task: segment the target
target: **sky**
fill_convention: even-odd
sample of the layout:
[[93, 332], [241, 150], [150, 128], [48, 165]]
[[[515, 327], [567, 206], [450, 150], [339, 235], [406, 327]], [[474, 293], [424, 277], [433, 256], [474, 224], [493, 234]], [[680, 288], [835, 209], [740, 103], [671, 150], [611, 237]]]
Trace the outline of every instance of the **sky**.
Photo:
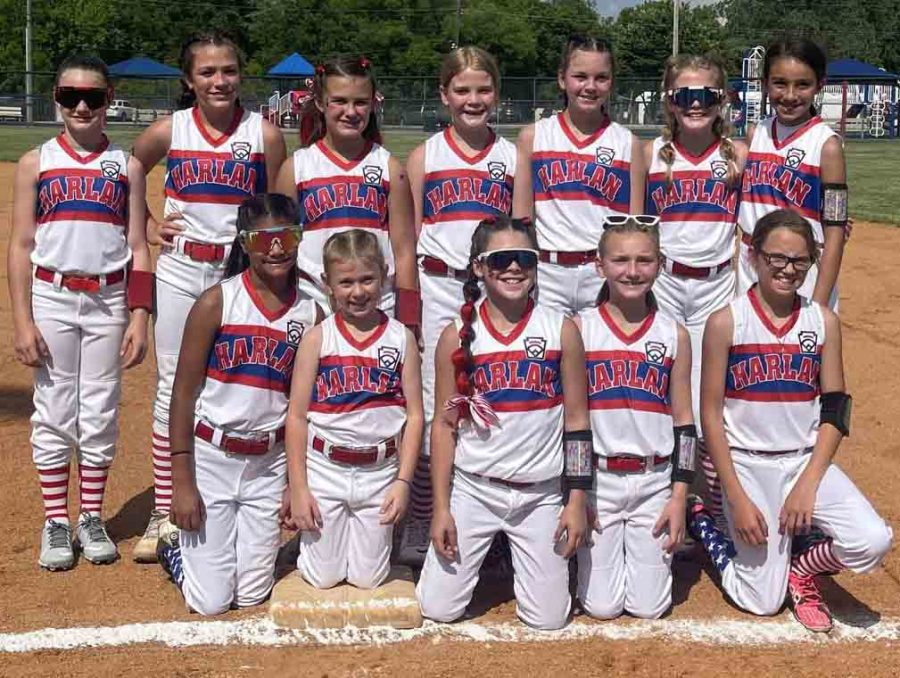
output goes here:
[[[593, 4], [601, 15], [606, 16], [615, 16], [624, 8], [631, 7], [640, 4], [647, 0], [593, 0]], [[697, 5], [702, 4], [711, 4], [717, 0], [687, 0], [687, 4]]]

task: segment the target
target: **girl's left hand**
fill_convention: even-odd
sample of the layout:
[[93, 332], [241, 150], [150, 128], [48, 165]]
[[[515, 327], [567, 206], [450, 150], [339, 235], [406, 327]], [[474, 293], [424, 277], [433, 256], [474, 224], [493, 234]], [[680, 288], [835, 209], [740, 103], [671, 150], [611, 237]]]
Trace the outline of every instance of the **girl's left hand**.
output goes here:
[[[570, 495], [570, 500], [563, 509], [559, 519], [558, 525], [553, 537], [554, 544], [559, 544], [564, 534], [566, 538], [564, 546], [558, 551], [563, 558], [570, 558], [580, 546], [584, 545], [588, 532], [587, 513], [584, 500], [577, 500]], [[573, 495], [578, 491], [572, 491]]]
[[123, 369], [129, 369], [141, 363], [146, 355], [147, 345], [148, 312], [144, 309], [136, 309], [132, 312], [128, 326], [124, 334], [120, 350], [120, 357]]
[[813, 511], [817, 488], [817, 484], [809, 481], [801, 476], [786, 498], [779, 517], [779, 532], [783, 535], [808, 534], [812, 526]]
[[664, 549], [667, 553], [671, 553], [684, 542], [685, 526], [685, 500], [678, 497], [672, 497], [666, 504], [653, 529], [653, 535], [656, 539], [664, 532], [669, 533]]
[[410, 487], [408, 483], [398, 479], [394, 480], [385, 497], [380, 509], [380, 524], [384, 525], [391, 524], [395, 524], [402, 518], [406, 511], [408, 506], [410, 495]]

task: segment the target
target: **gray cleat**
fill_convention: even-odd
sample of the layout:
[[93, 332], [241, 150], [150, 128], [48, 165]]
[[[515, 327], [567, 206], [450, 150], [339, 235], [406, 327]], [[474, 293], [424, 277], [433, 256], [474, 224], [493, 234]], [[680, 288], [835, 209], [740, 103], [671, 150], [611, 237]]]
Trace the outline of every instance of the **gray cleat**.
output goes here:
[[51, 519], [46, 521], [42, 533], [39, 563], [40, 567], [52, 571], [68, 570], [74, 566], [75, 560], [72, 544], [71, 529], [68, 524]]
[[104, 523], [98, 515], [86, 513], [81, 514], [76, 530], [76, 538], [85, 559], [94, 564], [106, 564], [114, 562], [118, 557], [118, 552], [116, 546], [108, 536]]

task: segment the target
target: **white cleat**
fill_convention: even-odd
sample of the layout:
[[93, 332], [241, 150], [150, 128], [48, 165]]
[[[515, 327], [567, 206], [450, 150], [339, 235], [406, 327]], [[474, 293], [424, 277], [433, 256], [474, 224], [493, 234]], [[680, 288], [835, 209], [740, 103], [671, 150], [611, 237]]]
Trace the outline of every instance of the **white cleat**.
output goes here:
[[167, 513], [161, 511], [153, 510], [146, 528], [144, 534], [135, 546], [132, 555], [134, 561], [140, 563], [157, 563], [157, 544], [161, 534], [162, 529], [168, 530], [176, 528], [169, 522]]
[[114, 562], [118, 557], [117, 548], [108, 535], [104, 524], [99, 515], [82, 513], [75, 531], [76, 539], [84, 558], [94, 564], [108, 564]]
[[68, 524], [49, 519], [45, 523], [42, 533], [39, 563], [40, 567], [52, 571], [70, 570], [75, 564], [75, 558], [72, 543], [71, 529]]

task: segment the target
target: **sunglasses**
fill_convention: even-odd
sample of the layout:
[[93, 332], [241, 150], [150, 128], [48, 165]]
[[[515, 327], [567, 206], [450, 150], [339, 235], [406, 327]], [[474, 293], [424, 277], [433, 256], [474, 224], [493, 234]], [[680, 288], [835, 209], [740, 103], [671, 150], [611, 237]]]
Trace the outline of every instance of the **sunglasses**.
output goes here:
[[707, 87], [698, 87], [682, 87], [667, 91], [666, 95], [669, 101], [679, 108], [684, 109], [689, 109], [697, 102], [700, 107], [705, 109], [713, 106], [718, 105], [722, 102], [724, 94], [723, 90]]
[[660, 219], [657, 215], [609, 215], [604, 218], [603, 230], [613, 227], [623, 226], [631, 222], [648, 227], [658, 226]]
[[246, 252], [250, 253], [267, 254], [271, 251], [272, 247], [277, 243], [283, 251], [289, 251], [297, 249], [302, 236], [302, 229], [298, 226], [279, 226], [265, 229], [242, 231], [239, 235], [242, 244]]
[[531, 249], [509, 248], [504, 248], [481, 253], [476, 260], [483, 263], [493, 270], [505, 270], [511, 266], [514, 262], [522, 269], [531, 269], [537, 267], [538, 257], [538, 251]]
[[82, 100], [92, 110], [97, 110], [107, 105], [107, 89], [103, 88], [85, 88], [64, 86], [55, 88], [54, 95], [55, 101], [63, 107], [69, 109], [75, 109]]
[[759, 250], [759, 254], [770, 268], [776, 271], [784, 270], [789, 265], [793, 265], [795, 271], [809, 271], [813, 264], [812, 258], [807, 256], [801, 257], [791, 257], [778, 253], [769, 253]]

